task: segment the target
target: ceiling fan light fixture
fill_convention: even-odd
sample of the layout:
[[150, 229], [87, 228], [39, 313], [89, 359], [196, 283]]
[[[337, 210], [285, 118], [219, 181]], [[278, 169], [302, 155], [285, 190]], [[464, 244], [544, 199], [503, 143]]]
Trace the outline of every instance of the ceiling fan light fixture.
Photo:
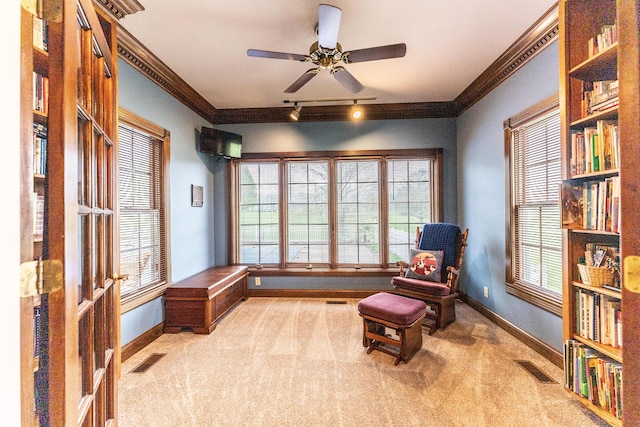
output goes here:
[[362, 118], [363, 114], [362, 110], [357, 104], [357, 100], [354, 100], [354, 104], [351, 110], [351, 115], [354, 120], [358, 120]]
[[290, 114], [290, 118], [295, 121], [298, 121], [300, 116], [300, 111], [301, 113], [302, 106], [298, 106], [297, 102], [295, 103], [294, 104], [294, 110], [292, 110]]

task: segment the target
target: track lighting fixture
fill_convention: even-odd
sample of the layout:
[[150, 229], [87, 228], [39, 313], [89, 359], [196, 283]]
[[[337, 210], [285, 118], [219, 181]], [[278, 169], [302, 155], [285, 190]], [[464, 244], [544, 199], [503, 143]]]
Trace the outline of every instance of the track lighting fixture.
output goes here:
[[295, 121], [299, 120], [302, 107], [298, 103], [332, 103], [348, 101], [353, 101], [353, 105], [351, 109], [349, 109], [350, 118], [357, 120], [361, 119], [364, 115], [363, 110], [357, 103], [358, 101], [365, 100], [375, 100], [377, 97], [361, 97], [357, 98], [348, 98], [326, 99], [316, 99], [294, 100], [284, 100], [284, 104], [294, 104], [294, 109], [290, 113], [290, 118]]
[[299, 119], [302, 106], [298, 106], [298, 104], [296, 101], [294, 104], [294, 110], [291, 111], [290, 116], [291, 119], [296, 121]]

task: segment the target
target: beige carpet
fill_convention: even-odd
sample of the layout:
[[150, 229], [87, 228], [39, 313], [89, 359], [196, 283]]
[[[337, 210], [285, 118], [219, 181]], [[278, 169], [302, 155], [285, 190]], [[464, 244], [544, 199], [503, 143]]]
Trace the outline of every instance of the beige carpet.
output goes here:
[[[165, 334], [124, 363], [119, 384], [119, 425], [124, 426], [389, 426], [605, 426], [564, 390], [562, 371], [463, 303], [456, 302], [458, 320], [430, 337], [423, 329], [423, 347], [407, 364], [394, 365], [392, 356], [376, 351], [368, 355], [362, 344], [362, 321], [357, 312], [357, 300], [349, 299], [346, 304], [329, 304], [322, 299], [249, 298], [221, 319], [212, 335], [198, 335], [188, 332]], [[529, 360], [558, 384], [541, 383], [514, 360]], [[153, 353], [167, 354], [143, 373], [131, 372]]]

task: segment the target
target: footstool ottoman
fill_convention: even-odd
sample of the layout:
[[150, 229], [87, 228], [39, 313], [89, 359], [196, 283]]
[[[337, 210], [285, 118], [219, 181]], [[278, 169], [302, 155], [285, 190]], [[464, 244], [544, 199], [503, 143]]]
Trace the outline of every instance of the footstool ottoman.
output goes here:
[[[426, 313], [426, 305], [423, 301], [385, 292], [380, 292], [363, 299], [358, 304], [359, 315], [363, 318], [363, 346], [368, 347], [367, 355], [375, 349], [391, 355], [396, 356], [395, 365], [398, 365], [401, 360], [407, 362], [412, 355], [422, 347], [422, 321]], [[386, 333], [387, 327], [395, 331], [397, 338]]]

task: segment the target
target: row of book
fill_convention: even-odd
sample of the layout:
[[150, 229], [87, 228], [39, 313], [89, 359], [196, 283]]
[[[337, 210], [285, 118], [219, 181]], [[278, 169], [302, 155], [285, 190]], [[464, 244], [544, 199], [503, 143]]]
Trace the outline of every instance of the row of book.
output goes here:
[[619, 299], [577, 287], [576, 291], [576, 333], [582, 337], [606, 345], [618, 348], [622, 348], [622, 320], [621, 303]]
[[620, 144], [619, 129], [617, 121], [613, 120], [598, 120], [595, 127], [586, 127], [578, 131], [572, 131], [571, 136], [571, 149], [570, 164], [572, 176], [610, 170], [615, 170], [619, 168], [620, 160]]
[[617, 26], [614, 22], [614, 24], [603, 25], [599, 34], [592, 38], [588, 40], [588, 46], [589, 58], [607, 49], [612, 45], [617, 42]]
[[44, 51], [48, 51], [48, 24], [44, 19], [34, 16], [33, 19], [33, 45], [37, 48]]
[[619, 101], [618, 95], [619, 87], [619, 80], [604, 80], [595, 82], [587, 81], [582, 81], [581, 104], [581, 116], [582, 118], [619, 106]]
[[47, 147], [47, 128], [45, 125], [38, 123], [33, 123], [33, 146], [34, 150], [33, 161], [33, 173], [37, 175], [46, 175]]
[[38, 111], [48, 115], [49, 82], [48, 77], [43, 76], [36, 72], [33, 72], [33, 107], [34, 111]]
[[623, 411], [621, 395], [623, 385], [622, 364], [604, 356], [593, 349], [576, 340], [567, 340], [564, 344], [565, 386], [577, 394], [587, 399], [597, 406], [621, 419]]
[[618, 233], [620, 229], [620, 196], [621, 192], [619, 175], [598, 180], [579, 182], [568, 180], [561, 183], [561, 205], [562, 227], [570, 229], [587, 229]]

